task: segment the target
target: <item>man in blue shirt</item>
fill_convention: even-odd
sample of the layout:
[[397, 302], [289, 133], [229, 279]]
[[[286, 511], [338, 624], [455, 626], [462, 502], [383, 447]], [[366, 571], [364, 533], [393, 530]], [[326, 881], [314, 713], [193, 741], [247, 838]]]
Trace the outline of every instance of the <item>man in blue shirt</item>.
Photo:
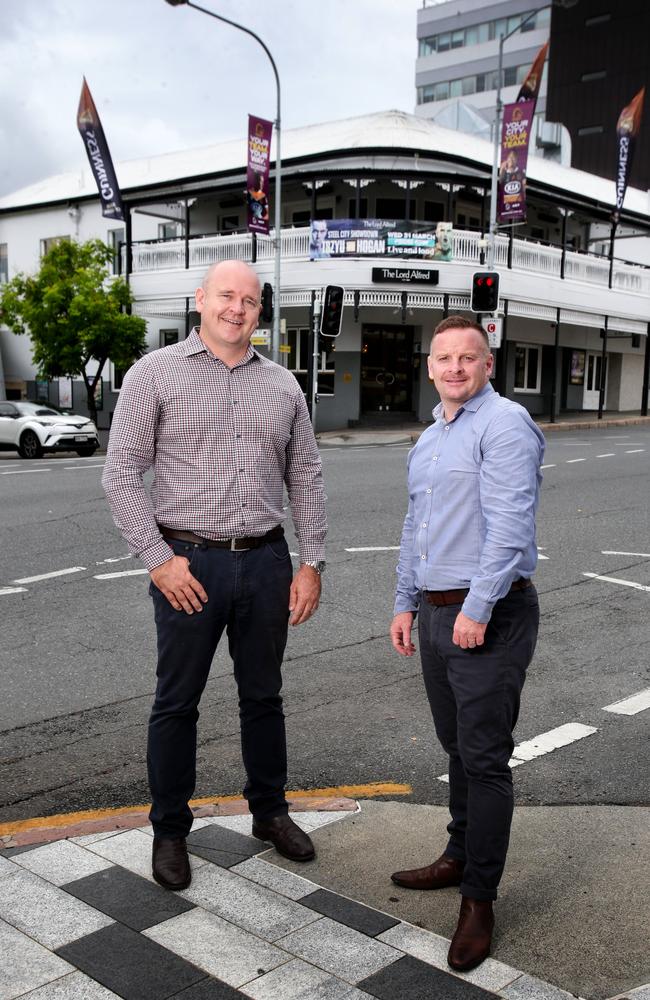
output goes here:
[[432, 412], [436, 422], [426, 430], [408, 456], [409, 505], [402, 533], [391, 641], [398, 654], [411, 657], [415, 651], [411, 636], [415, 615], [419, 613], [419, 639], [424, 680], [438, 738], [449, 757], [450, 811], [449, 840], [440, 859], [422, 868], [394, 873], [393, 881], [403, 887], [429, 890], [459, 885], [462, 899], [459, 921], [449, 950], [448, 963], [460, 972], [473, 968], [489, 956], [494, 919], [492, 905], [504, 867], [513, 809], [512, 779], [509, 762], [526, 670], [535, 650], [539, 618], [537, 595], [531, 580], [537, 561], [535, 526], [545, 439], [523, 407], [496, 394], [489, 383], [493, 362], [485, 330], [473, 320], [452, 315], [435, 328], [427, 367], [442, 401]]

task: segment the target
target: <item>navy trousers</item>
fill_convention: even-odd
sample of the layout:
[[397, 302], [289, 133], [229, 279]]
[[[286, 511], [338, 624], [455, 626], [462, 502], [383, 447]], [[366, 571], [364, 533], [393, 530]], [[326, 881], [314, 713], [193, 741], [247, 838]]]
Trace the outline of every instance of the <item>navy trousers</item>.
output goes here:
[[449, 757], [450, 808], [449, 841], [444, 853], [465, 863], [461, 894], [480, 900], [494, 900], [505, 863], [513, 810], [512, 777], [509, 762], [514, 745], [512, 734], [517, 721], [521, 694], [528, 666], [534, 653], [539, 622], [539, 609], [536, 589], [532, 587], [511, 592], [496, 604], [486, 632], [484, 645], [465, 650], [452, 643], [453, 626], [461, 604], [435, 607], [423, 600], [420, 607], [419, 636], [424, 680], [438, 738]]
[[242, 552], [200, 546], [174, 540], [169, 543], [176, 554], [190, 559], [190, 571], [201, 583], [209, 597], [202, 612], [190, 614], [175, 610], [152, 582], [149, 589], [154, 605], [158, 649], [157, 688], [149, 724], [147, 762], [152, 801], [150, 817], [156, 837], [187, 836], [192, 826], [192, 813], [188, 804], [194, 792], [196, 776], [196, 736], [199, 702], [220, 637], [226, 629], [238, 690], [242, 753], [247, 778], [244, 795], [254, 816], [261, 821], [288, 812], [284, 791], [287, 775], [285, 726], [281, 694], [281, 665], [287, 638], [289, 591], [293, 573], [285, 537]]

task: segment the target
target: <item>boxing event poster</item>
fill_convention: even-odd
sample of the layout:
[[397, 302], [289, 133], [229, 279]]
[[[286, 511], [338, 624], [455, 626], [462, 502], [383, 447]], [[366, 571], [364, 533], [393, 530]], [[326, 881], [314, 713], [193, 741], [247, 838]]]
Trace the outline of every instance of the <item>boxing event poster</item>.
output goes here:
[[269, 234], [269, 199], [268, 195], [271, 140], [273, 123], [250, 115], [248, 115], [248, 124], [247, 191], [248, 214], [247, 223], [249, 231], [265, 234]]
[[107, 218], [124, 221], [124, 209], [112, 161], [101, 123], [90, 91], [84, 76], [77, 115], [77, 126], [85, 146], [91, 169], [95, 178], [102, 206], [102, 215]]
[[618, 224], [624, 200], [630, 172], [636, 137], [639, 133], [643, 110], [645, 87], [643, 87], [634, 97], [630, 103], [622, 110], [617, 123], [618, 157], [616, 176], [616, 207], [611, 217], [614, 224]]
[[502, 223], [523, 222], [526, 218], [526, 170], [529, 144], [536, 100], [527, 100], [505, 105], [502, 128], [500, 162], [498, 177], [497, 206], [497, 222]]

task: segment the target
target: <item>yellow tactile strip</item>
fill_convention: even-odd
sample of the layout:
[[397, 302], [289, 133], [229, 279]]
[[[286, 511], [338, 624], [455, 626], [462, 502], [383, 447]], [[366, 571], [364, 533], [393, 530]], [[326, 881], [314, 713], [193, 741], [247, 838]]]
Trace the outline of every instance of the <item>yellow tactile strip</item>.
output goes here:
[[[43, 843], [94, 833], [137, 828], [147, 824], [149, 807], [143, 805], [103, 810], [89, 810], [27, 819], [0, 824], [0, 847], [4, 849]], [[357, 808], [355, 799], [409, 795], [412, 790], [410, 785], [385, 782], [377, 782], [363, 785], [344, 785], [327, 788], [291, 791], [286, 794], [291, 812], [313, 811], [352, 811]], [[214, 796], [195, 799], [190, 802], [195, 817], [244, 814], [248, 812], [248, 804], [244, 799], [234, 796]]]

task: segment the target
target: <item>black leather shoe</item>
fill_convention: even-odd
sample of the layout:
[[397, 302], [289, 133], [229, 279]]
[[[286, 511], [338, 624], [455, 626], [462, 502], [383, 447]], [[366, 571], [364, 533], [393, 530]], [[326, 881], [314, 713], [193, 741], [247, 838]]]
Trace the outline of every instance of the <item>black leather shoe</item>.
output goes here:
[[181, 837], [173, 838], [154, 838], [152, 856], [152, 870], [155, 881], [166, 889], [176, 891], [187, 888], [191, 881], [191, 872], [185, 838]]
[[279, 853], [288, 859], [302, 862], [312, 860], [315, 856], [315, 851], [313, 843], [307, 834], [303, 832], [287, 814], [274, 817], [266, 821], [258, 821], [253, 818], [252, 835], [258, 839], [271, 842]]

